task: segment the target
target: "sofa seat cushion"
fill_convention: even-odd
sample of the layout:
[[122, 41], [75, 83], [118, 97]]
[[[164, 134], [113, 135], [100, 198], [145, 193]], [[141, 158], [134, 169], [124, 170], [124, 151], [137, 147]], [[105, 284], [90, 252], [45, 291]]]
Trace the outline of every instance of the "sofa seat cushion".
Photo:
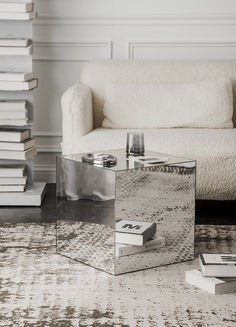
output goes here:
[[98, 128], [75, 141], [69, 148], [62, 146], [63, 154], [102, 151], [110, 149], [125, 148], [126, 144], [126, 136], [128, 131], [143, 131], [145, 136], [145, 143], [146, 149], [187, 158], [197, 160], [197, 199], [236, 200], [236, 128], [232, 129], [184, 129], [180, 128], [174, 129], [146, 129], [142, 130], [130, 129], [112, 129]]

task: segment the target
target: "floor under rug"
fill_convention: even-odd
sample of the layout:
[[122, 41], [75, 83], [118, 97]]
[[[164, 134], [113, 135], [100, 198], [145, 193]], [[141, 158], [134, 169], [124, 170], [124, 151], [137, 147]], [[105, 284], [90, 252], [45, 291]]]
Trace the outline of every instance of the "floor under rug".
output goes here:
[[[205, 326], [224, 327], [233, 327], [236, 323], [236, 315], [235, 311], [236, 293], [214, 296], [190, 286], [184, 282], [184, 272], [198, 267], [198, 259], [191, 262], [181, 263], [113, 277], [105, 273], [55, 254], [55, 229], [53, 224], [14, 224], [4, 223], [0, 227], [0, 326], [25, 327], [113, 327], [155, 327], [201, 327]], [[236, 251], [236, 226], [223, 226], [197, 225], [196, 230], [196, 255], [200, 252], [220, 252], [231, 253]]]

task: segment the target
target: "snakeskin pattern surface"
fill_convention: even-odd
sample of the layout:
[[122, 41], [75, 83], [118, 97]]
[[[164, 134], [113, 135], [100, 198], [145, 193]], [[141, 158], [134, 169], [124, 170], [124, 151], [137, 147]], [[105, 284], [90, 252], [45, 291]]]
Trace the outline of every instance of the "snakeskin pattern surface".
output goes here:
[[[90, 198], [86, 199], [86, 193], [83, 189], [84, 181], [86, 186], [90, 185], [90, 191], [92, 186], [89, 174], [81, 179], [75, 179], [76, 183], [80, 183], [79, 187], [84, 194], [83, 198], [72, 201], [64, 196], [69, 190], [63, 190], [63, 183], [59, 183], [62, 196], [58, 198], [57, 213], [57, 252], [60, 254], [115, 275], [193, 259], [194, 255], [194, 231], [195, 209], [195, 161], [187, 161], [181, 163], [150, 166], [144, 166], [140, 168], [109, 171], [109, 176], [114, 173], [114, 178], [107, 178], [104, 172], [104, 183], [114, 181], [115, 197], [107, 201], [95, 201]], [[114, 256], [115, 250], [115, 221], [123, 219], [156, 223], [157, 230], [155, 235], [164, 237], [166, 245], [161, 248], [120, 257]], [[96, 185], [97, 193], [102, 194], [99, 189], [100, 183], [103, 191], [105, 186], [101, 183], [101, 175], [98, 180], [95, 175], [101, 170], [95, 167], [92, 177], [100, 182]], [[73, 184], [72, 178], [69, 185]], [[94, 167], [90, 166], [90, 170]]]
[[115, 269], [115, 274], [152, 267], [193, 259], [194, 253], [194, 232], [195, 198], [195, 167], [187, 168], [180, 166], [166, 166], [162, 167], [150, 167], [128, 171], [118, 172], [116, 178], [116, 196], [115, 207], [116, 219], [130, 219], [140, 221], [155, 222], [157, 225], [157, 235], [165, 237], [166, 246], [162, 248], [137, 254], [116, 258]]

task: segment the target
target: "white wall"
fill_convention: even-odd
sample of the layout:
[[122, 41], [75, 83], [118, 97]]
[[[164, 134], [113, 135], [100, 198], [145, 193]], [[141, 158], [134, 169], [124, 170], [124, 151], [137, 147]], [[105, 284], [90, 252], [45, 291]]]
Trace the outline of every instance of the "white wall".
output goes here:
[[39, 180], [55, 181], [55, 158], [60, 150], [61, 129], [60, 97], [63, 91], [78, 80], [82, 66], [88, 60], [95, 58], [128, 58], [132, 59], [145, 58], [151, 59], [156, 58], [193, 58], [236, 59], [236, 0], [230, 0], [91, 0], [35, 0], [38, 17], [34, 25], [34, 69], [39, 78], [39, 87], [35, 96], [35, 115], [34, 134], [37, 140], [39, 153], [35, 161], [36, 177]]

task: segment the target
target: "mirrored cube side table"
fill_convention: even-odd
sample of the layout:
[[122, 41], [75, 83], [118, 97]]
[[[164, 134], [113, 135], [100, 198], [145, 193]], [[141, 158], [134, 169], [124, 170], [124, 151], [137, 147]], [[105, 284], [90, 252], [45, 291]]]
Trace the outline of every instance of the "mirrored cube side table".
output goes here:
[[[105, 151], [117, 158], [117, 164], [112, 167], [99, 167], [82, 162], [82, 154], [62, 156], [57, 157], [57, 253], [104, 271], [114, 275], [130, 272], [193, 259], [194, 255], [195, 190], [195, 181], [196, 165], [195, 161], [162, 154], [150, 151], [146, 151], [145, 155], [155, 157], [168, 157], [168, 161], [164, 163], [147, 165], [133, 160], [133, 158], [127, 157], [125, 149]], [[123, 220], [130, 229], [131, 223], [135, 222], [133, 227], [137, 229], [140, 224], [155, 225], [152, 238], [141, 247], [137, 245], [118, 244], [117, 224]], [[158, 247], [157, 240], [164, 240], [164, 245]]]

